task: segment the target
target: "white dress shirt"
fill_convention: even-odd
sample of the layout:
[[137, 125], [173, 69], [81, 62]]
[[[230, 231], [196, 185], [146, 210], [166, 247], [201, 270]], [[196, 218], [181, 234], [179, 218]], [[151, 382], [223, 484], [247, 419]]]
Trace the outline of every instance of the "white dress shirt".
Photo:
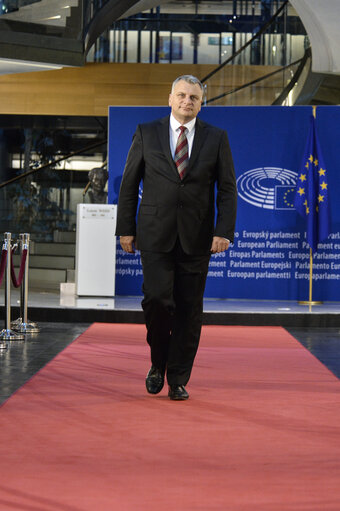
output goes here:
[[179, 126], [183, 126], [187, 128], [186, 136], [188, 143], [188, 155], [190, 159], [193, 142], [195, 132], [195, 128], [196, 118], [193, 119], [186, 124], [182, 124], [176, 120], [174, 116], [171, 113], [170, 118], [169, 129], [170, 143], [170, 147], [172, 156], [174, 159], [176, 146], [180, 131]]

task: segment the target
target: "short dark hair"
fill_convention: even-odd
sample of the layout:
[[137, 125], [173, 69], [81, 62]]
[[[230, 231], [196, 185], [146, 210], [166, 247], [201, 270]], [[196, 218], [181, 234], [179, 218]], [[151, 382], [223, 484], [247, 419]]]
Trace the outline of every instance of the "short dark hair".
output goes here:
[[197, 84], [201, 88], [202, 94], [203, 96], [204, 90], [203, 86], [199, 79], [192, 75], [182, 75], [175, 79], [173, 83], [172, 82], [171, 93], [172, 93], [176, 84], [180, 81], [182, 81], [182, 80], [188, 83], [195, 85]]

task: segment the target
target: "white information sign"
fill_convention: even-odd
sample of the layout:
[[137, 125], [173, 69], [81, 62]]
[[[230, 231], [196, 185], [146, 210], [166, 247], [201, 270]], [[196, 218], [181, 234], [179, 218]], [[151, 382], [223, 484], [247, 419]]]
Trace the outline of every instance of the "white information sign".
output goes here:
[[115, 234], [117, 205], [87, 204], [78, 204], [77, 209], [76, 263], [76, 294], [80, 296], [114, 296], [115, 292], [115, 276], [116, 242]]

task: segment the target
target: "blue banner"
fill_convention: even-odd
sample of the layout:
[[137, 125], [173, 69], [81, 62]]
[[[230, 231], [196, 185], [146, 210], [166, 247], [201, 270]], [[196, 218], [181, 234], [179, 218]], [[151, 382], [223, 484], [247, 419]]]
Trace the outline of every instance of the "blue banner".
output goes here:
[[[233, 155], [239, 196], [235, 241], [228, 252], [211, 256], [205, 296], [211, 297], [242, 299], [297, 300], [308, 299], [309, 277], [309, 246], [306, 236], [306, 220], [299, 215], [294, 206], [298, 177], [301, 172], [301, 162], [304, 156], [313, 107], [204, 107], [199, 115], [202, 119], [227, 130]], [[340, 300], [340, 211], [335, 202], [340, 191], [340, 181], [337, 177], [338, 159], [337, 149], [340, 120], [340, 107], [317, 107], [316, 124], [330, 191], [329, 200], [332, 211], [332, 220], [329, 237], [321, 242], [314, 256], [313, 271], [313, 300]], [[165, 116], [170, 112], [168, 107], [109, 107], [109, 203], [117, 203], [119, 188], [126, 158], [137, 124]], [[125, 254], [117, 243], [116, 295], [141, 295], [142, 273], [139, 254], [133, 255]]]

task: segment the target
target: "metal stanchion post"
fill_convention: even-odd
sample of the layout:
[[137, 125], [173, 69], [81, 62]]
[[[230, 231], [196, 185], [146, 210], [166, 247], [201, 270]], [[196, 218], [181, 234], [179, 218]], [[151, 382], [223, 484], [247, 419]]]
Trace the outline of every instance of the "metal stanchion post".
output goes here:
[[[2, 349], [3, 350], [4, 350], [8, 348], [8, 343], [4, 340], [0, 338], [0, 353]], [[7, 251], [7, 243], [5, 239], [2, 247], [2, 251]], [[4, 257], [4, 255], [2, 252], [2, 257]]]
[[24, 335], [15, 333], [14, 331], [10, 330], [11, 320], [11, 295], [10, 291], [11, 279], [11, 233], [5, 233], [4, 244], [5, 242], [7, 253], [7, 257], [5, 273], [5, 328], [0, 333], [0, 340], [6, 341], [7, 340], [24, 340]]
[[31, 333], [38, 333], [40, 330], [37, 324], [28, 320], [27, 316], [28, 298], [28, 281], [29, 261], [29, 257], [30, 233], [23, 233], [19, 235], [20, 239], [21, 255], [26, 248], [27, 254], [26, 258], [25, 265], [24, 275], [20, 291], [20, 317], [16, 321], [12, 322], [11, 327], [17, 332], [26, 334]]
[[0, 340], [0, 352], [1, 354], [2, 350], [4, 350], [8, 348], [8, 343], [6, 341], [2, 340]]

